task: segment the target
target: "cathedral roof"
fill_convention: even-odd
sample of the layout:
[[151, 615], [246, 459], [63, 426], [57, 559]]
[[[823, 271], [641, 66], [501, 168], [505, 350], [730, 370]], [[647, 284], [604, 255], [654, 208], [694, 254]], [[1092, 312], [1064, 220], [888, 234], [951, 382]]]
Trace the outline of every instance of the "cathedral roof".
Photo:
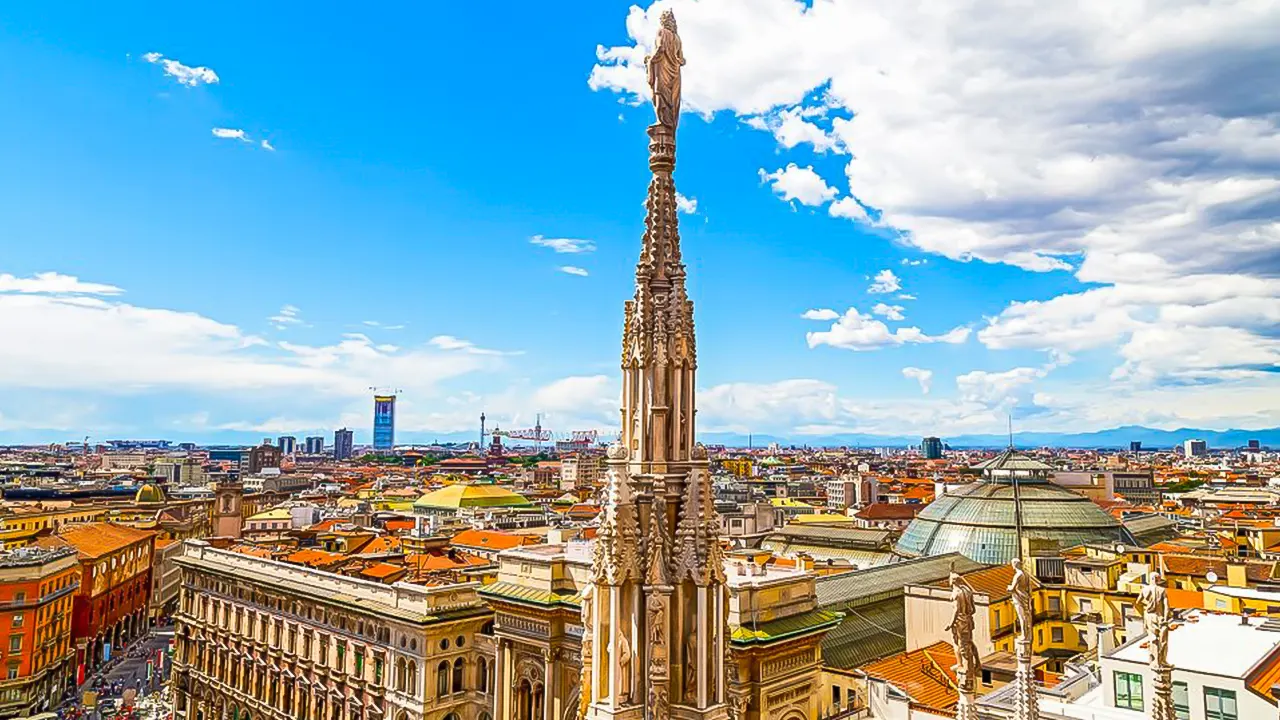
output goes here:
[[456, 484], [425, 494], [412, 504], [416, 508], [460, 509], [465, 508], [522, 507], [528, 507], [532, 505], [524, 496], [494, 485], [468, 484]]

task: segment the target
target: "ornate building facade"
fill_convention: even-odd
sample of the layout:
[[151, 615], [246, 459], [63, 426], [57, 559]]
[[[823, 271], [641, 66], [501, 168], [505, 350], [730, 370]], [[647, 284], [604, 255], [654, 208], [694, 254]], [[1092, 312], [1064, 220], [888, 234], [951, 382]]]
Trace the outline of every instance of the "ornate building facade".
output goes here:
[[261, 718], [312, 720], [490, 720], [493, 703], [492, 612], [478, 599], [475, 583], [428, 587], [405, 584], [385, 585], [212, 548], [205, 542], [189, 541], [177, 563], [182, 569], [182, 589], [176, 617], [173, 679], [175, 718], [190, 720], [254, 720]]

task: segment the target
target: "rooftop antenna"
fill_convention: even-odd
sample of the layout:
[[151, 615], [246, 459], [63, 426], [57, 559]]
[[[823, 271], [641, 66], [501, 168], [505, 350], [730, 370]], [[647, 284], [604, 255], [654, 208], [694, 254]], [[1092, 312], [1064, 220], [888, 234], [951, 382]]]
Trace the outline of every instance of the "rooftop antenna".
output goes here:
[[[1023, 538], [1023, 523], [1019, 480], [1018, 471], [1012, 467], [1008, 470], [1012, 481], [1015, 509], [1015, 529], [1017, 548], [1017, 556], [1020, 566], [1024, 561]], [[1006, 456], [1006, 462], [1010, 461], [1014, 446], [1013, 441], [1012, 420], [1011, 412], [1008, 416], [1009, 438], [1009, 446]]]

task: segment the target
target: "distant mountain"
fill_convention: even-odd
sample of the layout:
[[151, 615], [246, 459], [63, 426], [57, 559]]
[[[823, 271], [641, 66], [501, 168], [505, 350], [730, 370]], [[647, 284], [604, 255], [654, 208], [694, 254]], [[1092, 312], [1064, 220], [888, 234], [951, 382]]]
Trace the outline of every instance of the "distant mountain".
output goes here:
[[[1144, 449], [1170, 449], [1189, 439], [1204, 439], [1211, 449], [1233, 448], [1246, 445], [1249, 440], [1258, 440], [1263, 446], [1280, 447], [1280, 428], [1253, 430], [1213, 430], [1186, 428], [1163, 430], [1138, 426], [1125, 426], [1112, 429], [1079, 433], [1023, 432], [1013, 434], [1016, 447], [1046, 447], [1113, 449], [1128, 449], [1132, 441], [1141, 442]], [[782, 446], [861, 447], [902, 447], [918, 445], [922, 437], [866, 434], [836, 434], [819, 436], [796, 436], [752, 435], [749, 440], [754, 447], [765, 447], [775, 442]], [[1010, 438], [1002, 434], [973, 434], [941, 437], [952, 448], [994, 448], [1007, 446]], [[707, 433], [700, 436], [703, 442], [745, 448], [748, 444], [748, 435], [729, 433]]]
[[[1127, 449], [1132, 441], [1141, 442], [1144, 449], [1167, 450], [1189, 439], [1204, 439], [1211, 450], [1245, 446], [1249, 440], [1258, 440], [1263, 447], [1280, 448], [1280, 428], [1256, 430], [1213, 430], [1186, 428], [1163, 430], [1137, 426], [1124, 426], [1101, 431], [1076, 433], [1028, 432], [1014, 433], [1014, 444], [1019, 447], [1061, 447], [1066, 448]], [[815, 436], [771, 434], [699, 433], [699, 440], [705, 443], [739, 447], [765, 448], [774, 442], [782, 446], [841, 447], [905, 447], [919, 445], [922, 436], [859, 434], [838, 434]], [[253, 445], [261, 442], [267, 433], [218, 431], [202, 435], [175, 433], [164, 438], [176, 442], [194, 442], [204, 445]], [[478, 440], [478, 429], [474, 432], [433, 433], [427, 432], [397, 432], [398, 444], [466, 443]], [[940, 437], [952, 448], [1000, 448], [1008, 445], [1008, 436], [1001, 434], [972, 434]], [[76, 439], [53, 433], [37, 433], [35, 437], [14, 431], [0, 432], [0, 445], [51, 442], [65, 442]], [[332, 441], [332, 431], [321, 433], [329, 445]], [[308, 432], [293, 433], [300, 443]], [[368, 439], [357, 437], [357, 444], [368, 444]], [[513, 444], [528, 445], [532, 443], [517, 441]], [[512, 445], [512, 441], [504, 439], [503, 445]]]

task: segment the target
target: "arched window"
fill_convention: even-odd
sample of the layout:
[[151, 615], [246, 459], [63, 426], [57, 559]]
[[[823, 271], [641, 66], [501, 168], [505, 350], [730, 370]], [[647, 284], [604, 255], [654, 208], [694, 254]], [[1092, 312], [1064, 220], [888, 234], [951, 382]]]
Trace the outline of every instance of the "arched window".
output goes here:
[[405, 662], [403, 658], [397, 658], [395, 662], [394, 677], [394, 687], [396, 691], [405, 692], [407, 688], [406, 671]]
[[464, 662], [462, 658], [457, 658], [454, 662], [453, 666], [452, 683], [452, 693], [462, 693], [464, 690]]
[[406, 687], [406, 692], [410, 694], [416, 695], [418, 691], [417, 688], [417, 668], [416, 661], [410, 660], [407, 666]]
[[488, 667], [488, 662], [486, 658], [482, 656], [478, 658], [477, 667], [476, 689], [481, 693], [489, 693]]
[[448, 661], [441, 661], [438, 666], [437, 671], [437, 686], [436, 691], [437, 697], [442, 697], [449, 694], [450, 668]]

